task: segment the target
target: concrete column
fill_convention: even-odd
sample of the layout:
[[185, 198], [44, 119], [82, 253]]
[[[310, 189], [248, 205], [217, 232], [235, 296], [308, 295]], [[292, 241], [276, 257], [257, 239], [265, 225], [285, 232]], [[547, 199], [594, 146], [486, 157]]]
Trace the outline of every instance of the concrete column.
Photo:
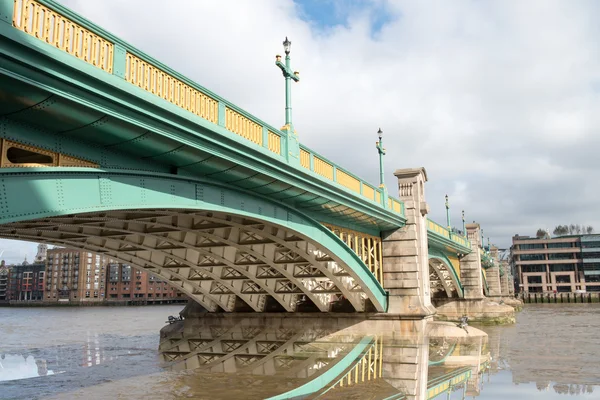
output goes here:
[[483, 292], [483, 281], [482, 279], [480, 251], [481, 240], [480, 225], [476, 223], [469, 224], [466, 224], [466, 227], [468, 238], [471, 244], [472, 252], [460, 259], [460, 278], [463, 286], [464, 298], [467, 299], [480, 299], [484, 297]]
[[507, 266], [504, 266], [504, 271], [505, 271], [504, 275], [500, 277], [501, 287], [501, 295], [502, 297], [506, 297], [510, 296], [509, 283], [509, 273], [507, 269]]
[[489, 288], [489, 297], [500, 297], [501, 293], [500, 274], [498, 256], [498, 248], [494, 246], [491, 246], [490, 255], [494, 263], [493, 267], [487, 269], [486, 275], [487, 281]]
[[399, 187], [399, 198], [404, 202], [407, 221], [404, 227], [395, 231], [385, 233], [383, 241], [383, 265], [384, 287], [389, 293], [389, 302], [388, 313], [414, 318], [421, 318], [435, 314], [435, 309], [431, 303], [430, 290], [428, 256], [427, 225], [426, 216], [428, 212], [428, 206], [425, 200], [424, 185], [427, 180], [425, 168], [403, 169], [395, 171]]
[[385, 381], [405, 395], [405, 399], [416, 400], [423, 400], [427, 399], [427, 394], [429, 351], [429, 340], [425, 333], [426, 321], [415, 321], [415, 325], [416, 331], [404, 337], [400, 336], [391, 338], [386, 337], [384, 340], [385, 346], [383, 349], [382, 372], [382, 377]]

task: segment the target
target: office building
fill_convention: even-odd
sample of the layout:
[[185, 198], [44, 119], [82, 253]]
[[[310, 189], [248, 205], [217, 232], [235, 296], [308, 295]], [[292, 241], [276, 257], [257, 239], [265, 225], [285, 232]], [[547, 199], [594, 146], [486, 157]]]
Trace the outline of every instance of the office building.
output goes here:
[[515, 281], [520, 292], [541, 293], [588, 291], [600, 291], [600, 235], [578, 235], [560, 236], [552, 238], [547, 237], [539, 238], [515, 235], [513, 239], [513, 245], [511, 249], [512, 262], [515, 272]]

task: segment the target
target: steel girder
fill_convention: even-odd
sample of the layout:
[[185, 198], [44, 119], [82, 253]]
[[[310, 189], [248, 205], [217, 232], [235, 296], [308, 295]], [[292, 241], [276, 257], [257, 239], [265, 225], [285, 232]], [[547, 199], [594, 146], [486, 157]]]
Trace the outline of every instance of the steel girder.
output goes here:
[[198, 302], [209, 311], [234, 311], [236, 295], [256, 312], [264, 311], [266, 296], [271, 296], [288, 312], [295, 311], [299, 295], [305, 295], [323, 312], [329, 311], [331, 295], [344, 295], [358, 312], [364, 310], [365, 292], [355, 290], [360, 285], [316, 243], [300, 237], [294, 232], [256, 220], [219, 213], [184, 210], [129, 210], [61, 216], [18, 223], [11, 223], [0, 226], [0, 236], [4, 237], [57, 244], [102, 253], [163, 278]]

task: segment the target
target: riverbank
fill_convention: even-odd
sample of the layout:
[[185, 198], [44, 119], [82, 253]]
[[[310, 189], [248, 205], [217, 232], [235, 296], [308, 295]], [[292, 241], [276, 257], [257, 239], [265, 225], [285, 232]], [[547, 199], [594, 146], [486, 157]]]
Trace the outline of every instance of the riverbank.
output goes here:
[[171, 300], [151, 300], [153, 301], [143, 300], [117, 301], [78, 302], [55, 302], [33, 301], [18, 301], [0, 302], [0, 307], [23, 307], [27, 308], [32, 307], [102, 307], [138, 306], [155, 305], [178, 305], [176, 304], [185, 305], [189, 301], [186, 299], [173, 299]]
[[553, 303], [557, 304], [562, 303], [600, 303], [600, 292], [596, 292], [592, 293], [530, 293], [524, 294], [519, 297], [524, 303]]

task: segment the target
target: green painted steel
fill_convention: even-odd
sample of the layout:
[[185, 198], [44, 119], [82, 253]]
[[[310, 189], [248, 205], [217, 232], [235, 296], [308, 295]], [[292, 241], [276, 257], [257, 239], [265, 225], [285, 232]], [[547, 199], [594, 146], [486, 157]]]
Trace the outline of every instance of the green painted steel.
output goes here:
[[437, 259], [444, 263], [448, 269], [451, 272], [452, 280], [456, 286], [457, 292], [461, 298], [464, 297], [463, 286], [461, 282], [460, 277], [457, 273], [452, 263], [447, 256], [445, 252], [439, 249], [429, 247], [428, 252], [428, 259]]
[[[178, 174], [197, 176], [209, 175], [221, 181], [248, 187], [256, 187], [262, 194], [289, 195], [291, 206], [326, 208], [322, 204], [327, 203], [326, 213], [331, 214], [330, 222], [356, 230], [374, 232], [403, 226], [405, 219], [402, 214], [394, 213], [334, 182], [322, 179], [316, 174], [305, 169], [290, 166], [286, 159], [223, 128], [199, 117], [97, 68], [5, 24], [0, 27], [0, 72], [2, 88], [11, 93], [10, 87], [20, 87], [13, 96], [6, 99], [7, 108], [12, 108], [11, 120], [19, 119], [31, 121], [30, 114], [34, 111], [41, 127], [53, 134], [86, 141], [95, 146], [101, 145], [121, 152], [124, 159], [134, 157], [159, 163], [166, 169], [175, 168]], [[223, 100], [218, 100], [244, 115], [242, 111]], [[40, 105], [32, 110], [24, 110], [32, 103]], [[26, 104], [18, 102], [18, 98], [27, 99]], [[277, 129], [258, 121], [272, 131]], [[38, 66], [34, 71], [30, 65]], [[77, 154], [84, 158], [88, 154]]]
[[[101, 171], [120, 174], [124, 171], [135, 174], [170, 174], [169, 179], [185, 178], [228, 187], [258, 198], [267, 197], [314, 220], [378, 236], [384, 231], [395, 230], [405, 225], [404, 204], [400, 202], [400, 214], [388, 208], [386, 187], [375, 188], [381, 200], [370, 199], [314, 172], [314, 152], [309, 149], [311, 169], [302, 168], [292, 155], [301, 148], [291, 125], [291, 97], [288, 102], [290, 128], [284, 132], [268, 124], [180, 74], [53, 0], [36, 0], [41, 4], [53, 10], [114, 45], [111, 74], [12, 26], [13, 0], [0, 0], [0, 133], [2, 138], [90, 161], [98, 165]], [[127, 53], [141, 59], [218, 102], [218, 122], [213, 123], [125, 80]], [[263, 147], [225, 129], [225, 109], [230, 109], [262, 127]], [[456, 242], [452, 232], [447, 238], [437, 232], [428, 231], [429, 244], [451, 248], [461, 253], [468, 253], [471, 249]], [[264, 140], [270, 131], [281, 139], [280, 154], [270, 151]], [[368, 183], [320, 155], [323, 161], [359, 180], [361, 189]], [[14, 171], [3, 170], [0, 177], [13, 176]], [[53, 204], [57, 199], [48, 198], [40, 201]], [[290, 71], [288, 55], [285, 66]]]
[[[443, 249], [443, 251], [449, 251], [450, 248], [456, 255], [458, 253], [463, 254], [469, 254], [471, 251], [470, 243], [466, 237], [449, 231], [440, 225], [430, 220], [427, 220], [440, 227], [448, 236], [439, 233], [432, 229], [428, 222], [428, 237], [429, 247]], [[462, 244], [463, 241], [467, 243], [467, 246]]]
[[332, 367], [311, 381], [297, 388], [282, 394], [268, 398], [267, 400], [278, 400], [294, 398], [300, 398], [316, 392], [331, 384], [335, 379], [347, 369], [358, 361], [360, 357], [368, 348], [373, 343], [374, 337], [364, 337], [351, 351]]
[[150, 209], [185, 209], [213, 211], [249, 217], [289, 229], [320, 244], [336, 258], [352, 268], [348, 272], [354, 276], [377, 309], [385, 312], [387, 308], [387, 294], [367, 267], [357, 255], [331, 231], [307, 215], [280, 202], [221, 184], [164, 174], [127, 171], [107, 171], [91, 168], [38, 168], [4, 169], [2, 176], [2, 190], [0, 194], [0, 224], [38, 219], [48, 217], [109, 210]]

